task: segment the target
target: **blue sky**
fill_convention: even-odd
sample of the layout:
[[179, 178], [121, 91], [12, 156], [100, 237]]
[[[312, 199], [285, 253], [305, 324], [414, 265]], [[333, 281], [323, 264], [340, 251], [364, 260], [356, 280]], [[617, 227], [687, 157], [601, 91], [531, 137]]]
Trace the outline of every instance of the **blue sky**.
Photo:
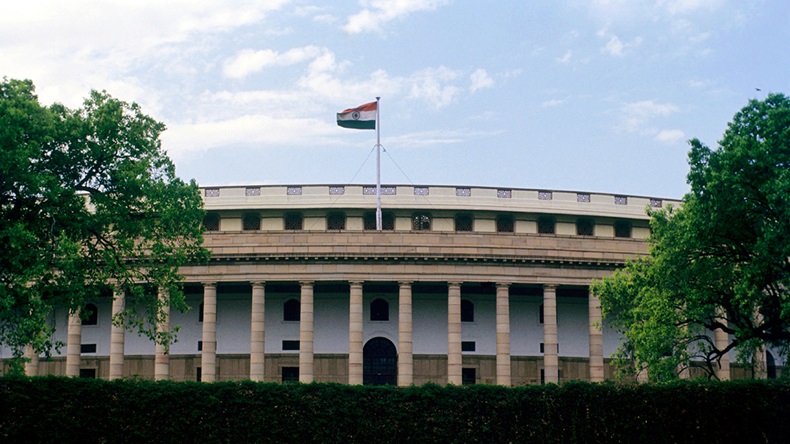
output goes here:
[[140, 103], [144, 111], [168, 125], [162, 141], [183, 179], [195, 178], [202, 185], [375, 183], [375, 132], [337, 128], [335, 113], [381, 97], [382, 182], [392, 184], [489, 186], [569, 190], [680, 198], [687, 190], [687, 140], [695, 137], [714, 147], [734, 114], [752, 98], [762, 98], [769, 92], [790, 93], [790, 3], [785, 0], [723, 0], [463, 1], [459, 0], [263, 1], [47, 1], [31, 0], [4, 6], [0, 24], [0, 76], [33, 79], [42, 103], [60, 102], [76, 107], [91, 89], [104, 89], [117, 98]]

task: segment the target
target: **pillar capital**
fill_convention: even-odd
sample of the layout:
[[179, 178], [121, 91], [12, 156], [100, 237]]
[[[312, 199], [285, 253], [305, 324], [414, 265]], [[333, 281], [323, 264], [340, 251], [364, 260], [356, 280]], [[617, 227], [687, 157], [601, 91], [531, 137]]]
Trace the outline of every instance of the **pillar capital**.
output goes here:
[[352, 287], [357, 287], [357, 288], [362, 286], [364, 282], [362, 281], [349, 281], [349, 286]]
[[217, 284], [217, 282], [213, 281], [209, 281], [207, 282], [201, 282], [205, 289], [206, 288], [212, 287], [216, 288]]
[[543, 284], [542, 286], [544, 290], [552, 290], [556, 291], [556, 290], [558, 287], [558, 285], [556, 284]]
[[496, 285], [497, 288], [503, 288], [508, 289], [512, 284], [508, 282], [497, 282]]
[[263, 281], [252, 281], [250, 283], [253, 288], [257, 287], [261, 287], [265, 286], [265, 282]]

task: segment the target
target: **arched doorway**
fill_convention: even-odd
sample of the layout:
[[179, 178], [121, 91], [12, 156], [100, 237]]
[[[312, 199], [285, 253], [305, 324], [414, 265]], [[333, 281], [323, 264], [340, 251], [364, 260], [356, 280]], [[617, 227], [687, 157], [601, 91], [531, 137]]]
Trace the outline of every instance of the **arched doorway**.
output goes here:
[[363, 348], [363, 385], [395, 385], [397, 381], [397, 352], [393, 343], [387, 339], [382, 337], [377, 337], [368, 341]]
[[775, 359], [770, 351], [766, 351], [766, 363], [767, 379], [776, 379], [777, 375], [777, 371]]

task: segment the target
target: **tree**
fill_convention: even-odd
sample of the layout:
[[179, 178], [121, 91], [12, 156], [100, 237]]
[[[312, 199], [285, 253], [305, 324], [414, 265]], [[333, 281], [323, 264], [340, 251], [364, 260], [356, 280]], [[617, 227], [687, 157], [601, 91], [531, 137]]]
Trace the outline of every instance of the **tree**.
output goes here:
[[[156, 334], [154, 326], [164, 317], [163, 308], [166, 303], [179, 310], [186, 309], [180, 286], [179, 267], [186, 263], [205, 259], [208, 253], [202, 246], [202, 202], [196, 182], [186, 183], [176, 177], [174, 165], [162, 148], [159, 136], [166, 128], [163, 124], [142, 113], [139, 106], [114, 99], [105, 92], [93, 91], [80, 108], [72, 110], [60, 104], [42, 106], [39, 102], [32, 81], [3, 79], [0, 85], [0, 225], [0, 343], [12, 349], [16, 358], [21, 357], [25, 345], [31, 345], [39, 352], [47, 352], [57, 345], [53, 340], [53, 315], [56, 308], [78, 311], [101, 293], [111, 292], [116, 287], [126, 292], [126, 310], [112, 320], [117, 325], [124, 325], [167, 345], [172, 339], [172, 333]], [[160, 300], [152, 289], [160, 289], [167, 296]]]
[[[677, 377], [680, 371], [690, 365], [701, 366], [712, 378], [722, 355], [736, 349], [740, 362], [752, 363], [758, 347], [772, 347], [786, 358], [790, 341], [790, 99], [782, 94], [771, 94], [763, 101], [753, 100], [734, 116], [716, 150], [711, 150], [696, 139], [690, 141], [688, 182], [692, 190], [685, 195], [681, 207], [650, 211], [652, 232], [648, 256], [629, 262], [625, 268], [595, 284], [592, 289], [600, 297], [604, 314], [625, 339], [617, 354], [621, 369], [647, 368], [651, 378], [663, 379]], [[731, 339], [726, 347], [718, 347], [713, 337], [716, 330], [728, 333]]]

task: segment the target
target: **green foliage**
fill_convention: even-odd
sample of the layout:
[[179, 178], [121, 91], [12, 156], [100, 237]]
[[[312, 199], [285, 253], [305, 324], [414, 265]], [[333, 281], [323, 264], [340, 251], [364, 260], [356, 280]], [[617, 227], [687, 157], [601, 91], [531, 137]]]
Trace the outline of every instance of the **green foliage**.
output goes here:
[[790, 411], [790, 384], [784, 382], [748, 381], [628, 385], [577, 383], [509, 388], [492, 386], [442, 387], [431, 385], [404, 388], [351, 386], [332, 384], [269, 384], [245, 382], [204, 383], [130, 380], [111, 381], [46, 377], [42, 378], [0, 378], [0, 439], [4, 442], [150, 442], [371, 443], [433, 443], [506, 442], [533, 443], [569, 442], [614, 443], [620, 442], [663, 443], [703, 441], [732, 442], [787, 442], [790, 437], [790, 424], [785, 420]]
[[[73, 110], [59, 104], [44, 106], [40, 105], [31, 81], [3, 79], [0, 83], [0, 215], [0, 243], [3, 247], [0, 265], [0, 343], [10, 347], [19, 358], [24, 346], [30, 344], [39, 352], [48, 352], [53, 346], [51, 317], [55, 308], [79, 310], [112, 284], [127, 292], [127, 311], [113, 321], [135, 327], [144, 334], [153, 337], [152, 327], [162, 316], [162, 305], [168, 303], [178, 309], [186, 309], [179, 286], [178, 268], [183, 264], [205, 258], [208, 254], [202, 246], [202, 203], [196, 182], [186, 183], [176, 177], [174, 165], [162, 148], [159, 136], [166, 126], [141, 112], [139, 106], [114, 99], [105, 92], [93, 91], [80, 108]], [[166, 289], [170, 300], [160, 301], [147, 287]], [[170, 335], [159, 335], [160, 342], [169, 343]]]
[[[732, 349], [738, 350], [741, 361], [750, 362], [757, 348], [763, 346], [775, 347], [786, 358], [790, 339], [790, 98], [780, 94], [771, 94], [763, 101], [753, 100], [735, 116], [716, 150], [711, 150], [696, 139], [690, 141], [691, 149], [689, 155], [691, 192], [685, 196], [682, 207], [651, 211], [650, 256], [629, 263], [623, 270], [595, 284], [593, 290], [600, 296], [604, 313], [614, 327], [623, 333], [626, 340], [616, 356], [627, 373], [646, 366], [652, 379], [674, 378], [694, 360], [712, 376], [718, 360]], [[712, 338], [715, 330], [724, 330], [732, 339], [726, 348], [719, 348]]]

